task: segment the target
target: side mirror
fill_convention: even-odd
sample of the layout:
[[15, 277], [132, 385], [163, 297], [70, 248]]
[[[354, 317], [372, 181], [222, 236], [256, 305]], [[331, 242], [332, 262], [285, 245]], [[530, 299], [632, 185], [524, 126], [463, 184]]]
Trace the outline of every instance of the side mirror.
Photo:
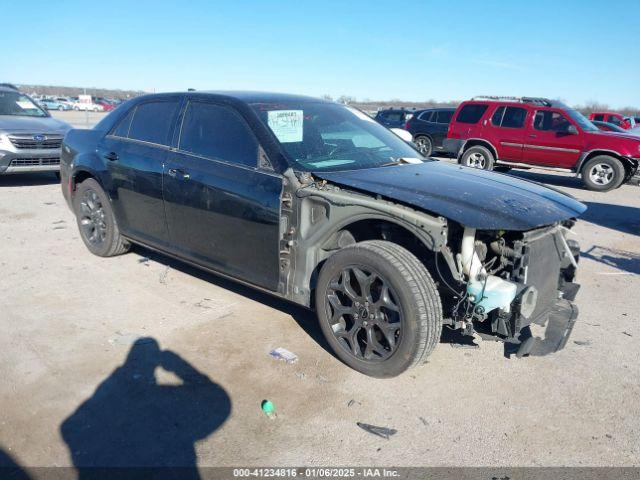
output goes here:
[[391, 128], [390, 130], [399, 137], [406, 142], [411, 142], [413, 141], [413, 137], [411, 133], [403, 129], [397, 128]]
[[577, 135], [578, 133], [578, 132], [577, 128], [573, 125], [569, 125], [566, 130], [566, 133], [572, 135]]

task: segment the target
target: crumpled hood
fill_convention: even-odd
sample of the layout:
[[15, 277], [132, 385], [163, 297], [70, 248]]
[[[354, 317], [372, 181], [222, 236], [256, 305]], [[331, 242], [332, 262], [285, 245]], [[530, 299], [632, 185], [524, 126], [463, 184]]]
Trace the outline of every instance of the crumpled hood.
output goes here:
[[586, 210], [586, 206], [571, 197], [560, 192], [535, 183], [502, 174], [453, 165], [437, 161], [429, 161], [425, 163], [336, 172], [312, 172], [315, 176], [333, 183], [383, 196], [444, 217], [471, 228], [490, 230], [528, 230], [578, 216]]
[[37, 133], [58, 133], [63, 134], [72, 128], [68, 123], [49, 117], [36, 117], [5, 115], [0, 115], [0, 133], [12, 133], [16, 132]]

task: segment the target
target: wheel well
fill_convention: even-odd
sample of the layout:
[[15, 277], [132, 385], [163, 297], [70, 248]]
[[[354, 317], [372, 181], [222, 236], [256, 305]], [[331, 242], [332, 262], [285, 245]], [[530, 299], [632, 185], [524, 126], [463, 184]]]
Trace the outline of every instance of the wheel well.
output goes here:
[[77, 185], [89, 178], [95, 178], [93, 175], [88, 172], [84, 171], [79, 171], [74, 175], [72, 184], [73, 190], [74, 192], [75, 190]]
[[414, 136], [415, 140], [416, 139], [420, 137], [426, 137], [433, 141], [433, 138], [431, 134], [427, 133], [419, 133]]
[[638, 165], [631, 160], [627, 158], [621, 156], [614, 152], [608, 151], [593, 151], [588, 154], [581, 163], [579, 173], [581, 173], [588, 161], [597, 156], [607, 156], [618, 159], [622, 164], [625, 169], [627, 175], [630, 175], [635, 169]]
[[[432, 260], [434, 256], [433, 252], [417, 237], [409, 230], [395, 223], [389, 221], [378, 219], [363, 219], [347, 225], [340, 230], [336, 235], [346, 240], [341, 241], [340, 245], [336, 245], [331, 249], [335, 252], [352, 244], [369, 240], [383, 240], [395, 243], [405, 248], [417, 257], [426, 267], [433, 276], [436, 272], [432, 271]], [[317, 279], [320, 271], [326, 259], [326, 258], [317, 264], [312, 273], [310, 279], [310, 290], [315, 290]]]
[[465, 142], [465, 144], [462, 153], [463, 154], [470, 148], [474, 146], [481, 146], [486, 148], [490, 151], [496, 161], [498, 158], [497, 153], [493, 146], [487, 142], [481, 140], [473, 139]]
[[[447, 267], [443, 255], [430, 249], [417, 237], [409, 230], [399, 225], [389, 221], [378, 219], [365, 219], [346, 225], [336, 234], [350, 240], [334, 246], [332, 253], [355, 243], [371, 240], [383, 240], [395, 243], [403, 247], [413, 254], [425, 267], [436, 284], [443, 304], [449, 305], [452, 301], [450, 292], [444, 286], [443, 281], [452, 284], [454, 280]], [[317, 264], [312, 272], [309, 282], [310, 294], [310, 302], [313, 308], [318, 277], [327, 257]]]

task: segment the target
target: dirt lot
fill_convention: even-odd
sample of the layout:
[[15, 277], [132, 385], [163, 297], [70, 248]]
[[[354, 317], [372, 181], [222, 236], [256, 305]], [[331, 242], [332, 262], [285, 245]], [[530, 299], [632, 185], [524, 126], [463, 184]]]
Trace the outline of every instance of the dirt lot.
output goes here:
[[[575, 229], [582, 247], [579, 304], [581, 315], [566, 350], [543, 358], [505, 359], [502, 344], [481, 342], [479, 349], [459, 349], [444, 340], [425, 365], [393, 380], [374, 380], [350, 370], [328, 352], [312, 313], [141, 249], [111, 260], [92, 256], [83, 245], [53, 175], [0, 177], [0, 407], [0, 449], [25, 466], [69, 465], [104, 461], [125, 464], [159, 457], [170, 463], [209, 465], [275, 465], [506, 466], [627, 466], [640, 464], [640, 389], [638, 293], [640, 289], [640, 188], [627, 186], [606, 194], [588, 193], [570, 176], [533, 171], [515, 175], [549, 183], [578, 197], [590, 207]], [[395, 428], [399, 432], [388, 441], [357, 428], [356, 421]], [[285, 347], [300, 356], [297, 364], [286, 365], [267, 355], [275, 347]], [[263, 398], [274, 402], [278, 418], [268, 419], [259, 408]], [[63, 117], [81, 125], [85, 113], [64, 112]], [[135, 439], [146, 439], [144, 450]]]

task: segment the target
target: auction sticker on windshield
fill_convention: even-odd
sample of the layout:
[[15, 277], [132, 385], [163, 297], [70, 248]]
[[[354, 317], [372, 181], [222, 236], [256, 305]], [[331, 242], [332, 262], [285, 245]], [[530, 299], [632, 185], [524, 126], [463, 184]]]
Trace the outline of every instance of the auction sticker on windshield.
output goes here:
[[301, 142], [303, 139], [303, 121], [304, 119], [302, 110], [276, 110], [272, 111], [268, 111], [268, 125], [281, 143], [286, 143]]

